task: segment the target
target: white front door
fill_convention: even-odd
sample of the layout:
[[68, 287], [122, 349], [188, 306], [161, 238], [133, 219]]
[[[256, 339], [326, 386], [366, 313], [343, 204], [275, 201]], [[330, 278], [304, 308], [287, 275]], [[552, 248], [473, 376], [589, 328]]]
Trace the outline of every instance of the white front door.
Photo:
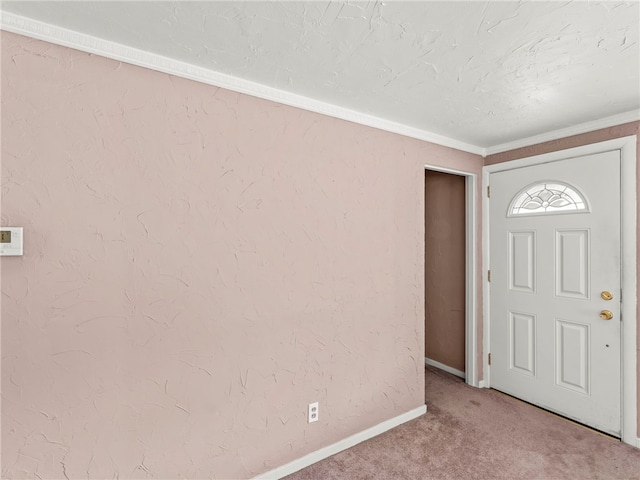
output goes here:
[[612, 151], [490, 174], [490, 319], [491, 387], [614, 435], [621, 436], [621, 422], [620, 223], [620, 151]]

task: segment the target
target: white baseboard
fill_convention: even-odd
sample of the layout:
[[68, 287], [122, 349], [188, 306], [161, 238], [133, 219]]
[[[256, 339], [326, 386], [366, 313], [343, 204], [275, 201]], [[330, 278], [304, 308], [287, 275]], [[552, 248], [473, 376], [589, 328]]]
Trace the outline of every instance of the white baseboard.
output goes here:
[[640, 437], [636, 439], [636, 447], [640, 449]]
[[306, 455], [298, 459], [269, 471], [254, 478], [254, 480], [272, 480], [284, 477], [358, 444], [402, 424], [419, 417], [425, 414], [427, 410], [426, 404], [410, 411], [355, 434], [328, 446]]
[[434, 360], [425, 357], [425, 364], [435, 367], [457, 376], [466, 379], [466, 373], [456, 369]]
[[486, 386], [486, 382], [484, 380], [480, 380], [478, 383], [478, 388], [487, 388]]

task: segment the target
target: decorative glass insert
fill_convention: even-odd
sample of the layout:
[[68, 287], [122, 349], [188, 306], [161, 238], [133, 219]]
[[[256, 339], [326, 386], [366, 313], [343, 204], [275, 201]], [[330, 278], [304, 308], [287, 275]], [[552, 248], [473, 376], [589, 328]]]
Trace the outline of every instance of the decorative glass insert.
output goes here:
[[588, 211], [587, 204], [585, 199], [577, 190], [570, 186], [557, 181], [551, 182], [538, 183], [528, 187], [516, 196], [512, 202], [509, 211], [509, 216], [516, 215], [529, 215], [534, 214], [557, 213], [576, 211]]

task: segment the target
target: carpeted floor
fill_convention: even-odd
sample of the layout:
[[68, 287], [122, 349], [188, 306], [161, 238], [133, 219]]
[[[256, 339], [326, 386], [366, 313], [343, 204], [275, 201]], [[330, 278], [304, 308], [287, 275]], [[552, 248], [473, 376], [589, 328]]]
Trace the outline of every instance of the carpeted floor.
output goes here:
[[470, 388], [459, 378], [432, 367], [426, 367], [426, 392], [427, 414], [291, 475], [286, 480], [365, 480], [492, 479], [640, 479], [640, 450], [493, 390]]

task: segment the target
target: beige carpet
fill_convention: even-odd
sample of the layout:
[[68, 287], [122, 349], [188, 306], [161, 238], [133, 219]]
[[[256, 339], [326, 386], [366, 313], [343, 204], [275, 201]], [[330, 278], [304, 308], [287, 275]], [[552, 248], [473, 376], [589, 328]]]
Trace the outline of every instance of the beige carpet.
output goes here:
[[289, 476], [286, 480], [327, 480], [458, 479], [640, 479], [640, 450], [495, 391], [468, 387], [461, 379], [434, 368], [426, 367], [426, 402], [429, 410], [426, 415], [324, 460]]

